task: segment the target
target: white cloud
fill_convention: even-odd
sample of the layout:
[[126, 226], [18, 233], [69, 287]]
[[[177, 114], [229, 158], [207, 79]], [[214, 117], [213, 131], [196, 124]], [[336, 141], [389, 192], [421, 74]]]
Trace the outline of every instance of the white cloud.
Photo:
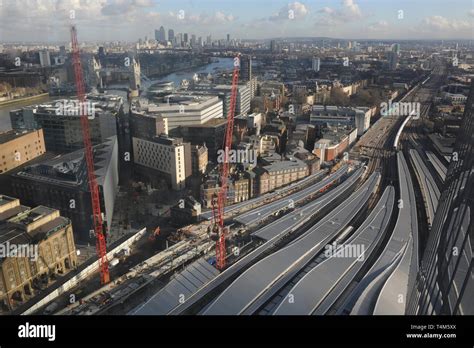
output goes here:
[[383, 20], [372, 23], [368, 27], [369, 31], [379, 32], [384, 31], [385, 31], [389, 28], [389, 24], [387, 21]]
[[472, 28], [474, 26], [469, 21], [461, 20], [451, 20], [446, 18], [442, 16], [437, 15], [435, 16], [426, 17], [422, 23], [428, 30], [441, 30], [458, 31]]
[[335, 25], [346, 22], [351, 22], [362, 18], [362, 13], [358, 5], [352, 0], [343, 0], [340, 8], [336, 9], [328, 7], [325, 7], [318, 11], [321, 15], [317, 20], [317, 24], [326, 25]]
[[269, 17], [269, 21], [278, 21], [292, 19], [300, 19], [305, 17], [309, 14], [309, 10], [306, 5], [300, 2], [296, 1], [297, 2], [290, 3], [286, 6], [281, 8], [278, 13]]
[[233, 22], [236, 18], [231, 14], [226, 14], [221, 11], [217, 11], [212, 14], [207, 14], [203, 13], [199, 14], [189, 14], [185, 11], [181, 12], [169, 12], [167, 17], [168, 21], [170, 21], [175, 24], [186, 25], [213, 25], [224, 24]]

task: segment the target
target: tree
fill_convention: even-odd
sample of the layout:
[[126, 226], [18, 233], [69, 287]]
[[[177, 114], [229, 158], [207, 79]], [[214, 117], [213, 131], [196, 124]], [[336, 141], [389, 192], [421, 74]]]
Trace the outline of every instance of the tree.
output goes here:
[[333, 88], [331, 91], [330, 100], [330, 104], [332, 104], [338, 106], [345, 106], [349, 105], [350, 101], [348, 95], [344, 92], [342, 88]]

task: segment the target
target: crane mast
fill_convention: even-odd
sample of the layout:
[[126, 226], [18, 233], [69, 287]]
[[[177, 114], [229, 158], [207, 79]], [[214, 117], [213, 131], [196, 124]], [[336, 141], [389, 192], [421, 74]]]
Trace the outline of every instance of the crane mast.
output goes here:
[[76, 26], [71, 26], [72, 55], [75, 78], [75, 81], [80, 113], [80, 119], [84, 144], [84, 151], [86, 162], [89, 188], [91, 196], [93, 217], [93, 224], [96, 241], [96, 251], [98, 256], [101, 284], [107, 284], [110, 280], [109, 268], [108, 264], [106, 248], [106, 240], [104, 230], [100, 204], [99, 188], [95, 174], [93, 152], [90, 134], [89, 121], [88, 117], [83, 106], [85, 99], [85, 88], [78, 43]]
[[229, 151], [232, 145], [232, 139], [234, 119], [237, 96], [237, 89], [239, 76], [240, 62], [240, 57], [238, 56], [234, 58], [234, 68], [232, 78], [232, 85], [229, 111], [227, 117], [227, 122], [224, 140], [224, 160], [221, 167], [220, 181], [221, 181], [220, 189], [217, 196], [217, 202], [213, 201], [213, 209], [214, 223], [213, 230], [216, 235], [216, 264], [218, 269], [222, 270], [226, 264], [226, 248], [225, 243], [226, 233], [226, 229], [224, 225], [224, 208], [226, 203], [228, 187], [229, 163]]

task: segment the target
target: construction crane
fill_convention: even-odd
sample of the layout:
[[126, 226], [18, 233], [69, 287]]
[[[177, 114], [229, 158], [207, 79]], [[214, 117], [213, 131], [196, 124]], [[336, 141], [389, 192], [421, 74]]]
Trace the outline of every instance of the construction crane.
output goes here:
[[233, 72], [231, 94], [229, 111], [227, 117], [227, 122], [223, 145], [224, 149], [224, 160], [221, 167], [220, 179], [221, 183], [217, 196], [212, 200], [213, 218], [213, 225], [211, 237], [216, 238], [216, 265], [219, 270], [222, 270], [226, 264], [226, 245], [225, 247], [226, 229], [224, 226], [224, 208], [226, 203], [228, 186], [229, 166], [229, 151], [231, 150], [233, 130], [234, 119], [237, 96], [237, 92], [240, 64], [240, 56], [234, 57], [234, 68]]
[[82, 130], [84, 145], [84, 151], [87, 167], [88, 182], [91, 195], [92, 205], [92, 216], [94, 229], [96, 240], [96, 251], [98, 256], [99, 262], [100, 278], [101, 284], [107, 284], [110, 280], [109, 268], [108, 264], [106, 248], [106, 241], [100, 204], [99, 189], [95, 174], [93, 151], [91, 141], [88, 115], [85, 113], [87, 108], [83, 107], [85, 100], [85, 88], [78, 44], [76, 26], [71, 26], [72, 55], [76, 87], [80, 113], [80, 119]]

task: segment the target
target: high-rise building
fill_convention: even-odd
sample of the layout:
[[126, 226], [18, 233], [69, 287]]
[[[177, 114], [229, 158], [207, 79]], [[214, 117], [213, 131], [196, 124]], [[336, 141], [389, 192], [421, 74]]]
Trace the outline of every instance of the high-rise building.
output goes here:
[[474, 264], [473, 260], [474, 230], [473, 218], [474, 206], [474, 137], [474, 81], [472, 81], [470, 93], [465, 108], [462, 125], [458, 133], [442, 194], [438, 204], [428, 241], [423, 255], [415, 288], [412, 293], [408, 308], [408, 314], [437, 315], [474, 315]]
[[183, 38], [184, 43], [187, 44], [188, 42], [188, 34], [186, 33], [184, 33]]
[[50, 54], [49, 51], [45, 50], [43, 50], [39, 52], [39, 58], [41, 67], [47, 67], [51, 66]]
[[389, 70], [396, 70], [398, 65], [398, 54], [395, 52], [389, 51], [391, 52], [387, 52], [387, 58]]
[[230, 34], [227, 34], [227, 44], [231, 43], [230, 42]]
[[313, 57], [312, 62], [312, 70], [316, 72], [319, 72], [320, 70], [320, 58], [316, 57]]
[[276, 53], [278, 50], [278, 46], [275, 40], [271, 40], [270, 43], [270, 50], [272, 53]]
[[242, 55], [240, 59], [240, 79], [243, 81], [248, 81], [252, 79], [252, 59], [250, 55]]
[[163, 26], [162, 26], [158, 29], [160, 30], [155, 30], [155, 40], [161, 43], [165, 42], [166, 40], [166, 34], [165, 30]]
[[169, 29], [168, 32], [168, 41], [172, 42], [173, 43], [175, 37], [174, 32], [174, 30], [173, 29]]
[[184, 143], [182, 139], [178, 138], [171, 138], [166, 135], [162, 134], [161, 135], [149, 140], [133, 137], [133, 156], [135, 164], [162, 173], [168, 180], [174, 190], [180, 190], [185, 188], [186, 179], [192, 174], [191, 147], [189, 143]]
[[400, 44], [398, 43], [396, 43], [392, 45], [392, 51], [396, 53], [398, 56], [400, 53]]

